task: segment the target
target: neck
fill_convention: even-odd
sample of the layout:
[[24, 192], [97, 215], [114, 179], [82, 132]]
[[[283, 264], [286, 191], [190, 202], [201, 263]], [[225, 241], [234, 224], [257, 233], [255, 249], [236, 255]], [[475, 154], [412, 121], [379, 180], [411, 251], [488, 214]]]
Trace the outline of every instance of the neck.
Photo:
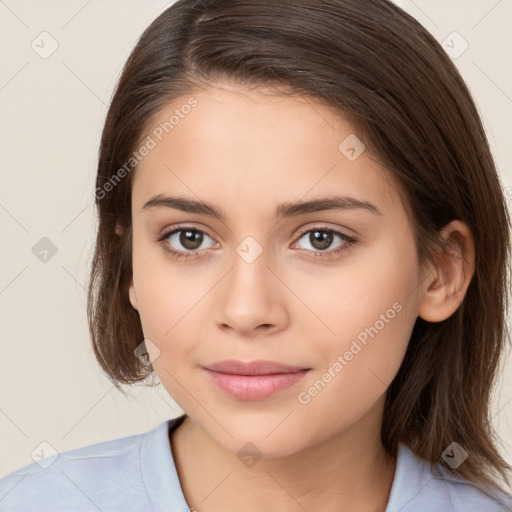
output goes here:
[[307, 510], [321, 510], [325, 512], [344, 510], [364, 510], [370, 512], [385, 512], [394, 476], [396, 464], [395, 458], [388, 457], [380, 440], [380, 419], [382, 415], [382, 403], [378, 403], [365, 417], [349, 428], [322, 442], [307, 447], [289, 456], [269, 459], [261, 459], [251, 467], [244, 467], [235, 453], [229, 452], [217, 444], [202, 427], [188, 418], [171, 434], [171, 444], [173, 455], [183, 492], [189, 506], [198, 512], [226, 512], [243, 510], [247, 512], [267, 512], [274, 509], [283, 512], [297, 512]]

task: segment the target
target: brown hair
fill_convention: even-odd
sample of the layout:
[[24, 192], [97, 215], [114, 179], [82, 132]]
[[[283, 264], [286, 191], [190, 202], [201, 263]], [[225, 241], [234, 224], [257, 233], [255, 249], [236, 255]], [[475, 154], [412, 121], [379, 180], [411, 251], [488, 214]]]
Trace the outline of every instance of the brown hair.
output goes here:
[[501, 185], [478, 112], [463, 79], [440, 45], [416, 20], [388, 0], [180, 0], [163, 12], [143, 33], [125, 65], [108, 112], [101, 141], [96, 188], [99, 225], [88, 293], [88, 316], [94, 351], [103, 370], [116, 386], [142, 381], [152, 371], [134, 356], [134, 350], [144, 339], [139, 316], [129, 302], [127, 288], [131, 275], [131, 187], [133, 172], [122, 173], [154, 116], [173, 99], [224, 78], [246, 86], [275, 86], [277, 93], [289, 92], [317, 98], [348, 118], [372, 155], [395, 175], [405, 190], [405, 202], [421, 262], [431, 261], [441, 228], [455, 218], [467, 223], [475, 239], [476, 269], [464, 299], [457, 311], [444, 321], [433, 324], [417, 318], [403, 363], [387, 391], [381, 438], [388, 453], [396, 453], [399, 440], [409, 446], [419, 457], [442, 465], [441, 453], [456, 440], [470, 455], [453, 473], [484, 487], [499, 488], [497, 481], [511, 469], [498, 452], [488, 408], [506, 338], [505, 316], [508, 306], [510, 219]]

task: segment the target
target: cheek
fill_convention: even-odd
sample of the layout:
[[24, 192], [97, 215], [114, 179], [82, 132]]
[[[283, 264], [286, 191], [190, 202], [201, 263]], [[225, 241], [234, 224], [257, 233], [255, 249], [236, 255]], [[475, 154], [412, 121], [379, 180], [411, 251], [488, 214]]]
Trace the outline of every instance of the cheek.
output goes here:
[[163, 386], [176, 403], [183, 409], [190, 408], [190, 396], [183, 390], [189, 388], [190, 368], [184, 363], [193, 361], [193, 351], [197, 338], [190, 328], [195, 314], [194, 304], [197, 306], [203, 292], [194, 287], [192, 283], [187, 283], [183, 278], [179, 278], [176, 272], [149, 265], [142, 269], [140, 283], [135, 282], [135, 268], [134, 278], [139, 306], [139, 313], [145, 338], [149, 339], [156, 345], [158, 353], [157, 357], [152, 359], [154, 370]]
[[360, 311], [360, 318], [347, 318], [345, 324], [346, 330], [339, 324], [340, 335], [334, 344], [330, 345], [325, 362], [297, 392], [297, 404], [301, 411], [301, 416], [325, 418], [321, 431], [327, 436], [342, 428], [346, 428], [358, 421], [385, 393], [398, 371], [406, 351], [415, 319], [414, 312], [409, 308], [396, 301], [389, 308], [385, 301], [381, 307], [374, 307], [374, 311]]
[[136, 292], [138, 309], [144, 334], [147, 338], [166, 343], [176, 334], [189, 319], [189, 315], [193, 313], [193, 309], [207, 289], [206, 284], [194, 273], [170, 260], [170, 256], [157, 243], [144, 240], [140, 241], [139, 237], [135, 236], [133, 251], [133, 279]]
[[323, 341], [319, 340], [319, 347], [329, 347], [329, 343], [325, 344], [326, 337], [333, 341], [335, 350], [347, 351], [352, 340], [359, 337], [362, 342], [366, 339], [372, 339], [368, 330], [375, 334], [375, 339], [401, 338], [400, 333], [408, 333], [417, 316], [415, 312], [417, 297], [415, 293], [419, 285], [419, 268], [412, 239], [400, 239], [389, 237], [371, 246], [355, 251], [335, 270], [331, 269], [308, 280], [293, 289], [299, 291], [311, 310], [315, 312], [324, 325], [320, 325], [316, 321], [316, 328], [321, 327], [326, 335]]
[[392, 381], [401, 364], [417, 317], [417, 298], [415, 292], [419, 283], [419, 270], [413, 245], [407, 244], [397, 245], [392, 242], [366, 257], [362, 257], [352, 264], [349, 269], [345, 268], [328, 288], [330, 297], [327, 301], [324, 294], [324, 318], [334, 333], [318, 341], [314, 352], [322, 351], [324, 365], [314, 377], [320, 377], [317, 387], [321, 392], [312, 390], [316, 407], [323, 408], [336, 403], [344, 407], [347, 403], [355, 411], [363, 411], [383, 393]]

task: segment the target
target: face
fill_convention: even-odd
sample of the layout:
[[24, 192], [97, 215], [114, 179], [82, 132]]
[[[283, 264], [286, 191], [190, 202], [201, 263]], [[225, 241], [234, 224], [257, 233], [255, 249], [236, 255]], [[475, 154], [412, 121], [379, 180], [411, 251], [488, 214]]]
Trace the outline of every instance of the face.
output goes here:
[[[177, 99], [155, 117], [147, 134], [155, 142], [136, 170], [132, 187], [133, 279], [130, 289], [131, 304], [138, 310], [153, 366], [163, 386], [191, 419], [221, 446], [234, 453], [249, 440], [268, 458], [294, 453], [356, 427], [375, 409], [381, 415], [385, 391], [400, 367], [418, 313], [421, 274], [413, 236], [392, 175], [372, 158], [346, 120], [320, 102], [217, 83], [205, 90]], [[260, 376], [249, 376], [255, 369], [224, 367], [212, 372], [213, 365], [228, 360], [241, 362], [266, 361], [289, 366], [285, 369], [263, 364]], [[178, 108], [180, 113], [172, 129], [161, 130]], [[218, 215], [205, 208], [193, 208], [186, 201], [208, 203]]]

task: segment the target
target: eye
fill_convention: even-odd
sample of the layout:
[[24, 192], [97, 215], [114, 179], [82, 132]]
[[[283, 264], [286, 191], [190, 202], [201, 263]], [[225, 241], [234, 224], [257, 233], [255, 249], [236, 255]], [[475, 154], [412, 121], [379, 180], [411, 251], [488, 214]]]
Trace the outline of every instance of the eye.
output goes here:
[[[333, 257], [347, 250], [351, 246], [358, 242], [356, 239], [336, 230], [323, 226], [304, 230], [296, 245], [300, 240], [305, 239], [312, 249], [306, 247], [306, 252], [311, 252], [314, 258], [324, 258]], [[206, 232], [198, 228], [182, 226], [173, 229], [165, 233], [157, 240], [163, 247], [165, 251], [169, 253], [175, 258], [190, 258], [199, 256], [199, 251], [212, 247], [203, 247], [205, 237], [213, 240]], [[327, 250], [333, 243], [337, 237], [341, 242], [333, 249]]]
[[[313, 252], [313, 257], [318, 257], [323, 258], [335, 256], [347, 250], [351, 246], [358, 242], [357, 240], [345, 234], [327, 227], [316, 227], [302, 232], [302, 235], [297, 243], [304, 238], [312, 249], [306, 248], [306, 250]], [[333, 242], [337, 237], [341, 242], [335, 248], [328, 251], [327, 250], [333, 243]]]
[[186, 227], [179, 227], [163, 234], [157, 241], [161, 243], [164, 249], [172, 255], [177, 258], [195, 257], [197, 252], [201, 249], [205, 249], [209, 247], [201, 247], [206, 237], [213, 240], [206, 232], [198, 228]]

